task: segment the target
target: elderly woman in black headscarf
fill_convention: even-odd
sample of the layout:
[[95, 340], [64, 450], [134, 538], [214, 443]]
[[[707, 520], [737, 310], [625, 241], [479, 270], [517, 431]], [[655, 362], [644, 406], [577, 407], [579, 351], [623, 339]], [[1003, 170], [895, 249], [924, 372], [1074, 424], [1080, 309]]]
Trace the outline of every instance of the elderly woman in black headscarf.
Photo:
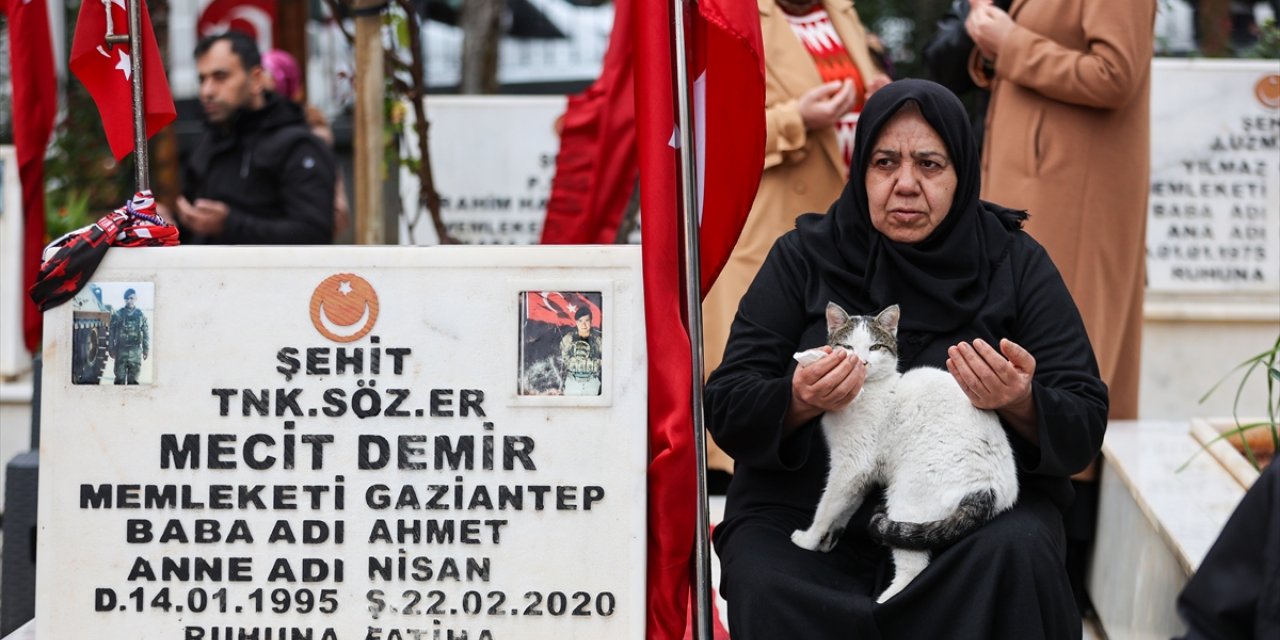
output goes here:
[[[737, 461], [724, 516], [714, 535], [722, 568], [721, 593], [727, 600], [731, 634], [735, 640], [791, 638], [1080, 638], [1082, 629], [1064, 566], [1062, 512], [1073, 499], [1068, 479], [1099, 452], [1107, 413], [1107, 393], [1077, 309], [1047, 253], [1020, 228], [1026, 214], [979, 201], [979, 157], [963, 105], [947, 89], [928, 81], [902, 80], [872, 95], [858, 123], [850, 182], [826, 215], [806, 214], [775, 245], [739, 306], [723, 362], [706, 384], [707, 422], [716, 440]], [[873, 314], [894, 303], [903, 309], [898, 333], [900, 370], [929, 365], [950, 370], [975, 406], [996, 411], [1009, 437], [1018, 467], [1020, 494], [1017, 505], [946, 548], [933, 549], [931, 565], [900, 593], [879, 606], [873, 601], [893, 576], [891, 555], [865, 531], [876, 500], [868, 499], [829, 554], [800, 549], [790, 541], [791, 532], [809, 527], [830, 465], [819, 416], [852, 403], [866, 376], [865, 365], [839, 349], [802, 368], [791, 359], [795, 352], [827, 344], [825, 307], [832, 300], [853, 314]]]

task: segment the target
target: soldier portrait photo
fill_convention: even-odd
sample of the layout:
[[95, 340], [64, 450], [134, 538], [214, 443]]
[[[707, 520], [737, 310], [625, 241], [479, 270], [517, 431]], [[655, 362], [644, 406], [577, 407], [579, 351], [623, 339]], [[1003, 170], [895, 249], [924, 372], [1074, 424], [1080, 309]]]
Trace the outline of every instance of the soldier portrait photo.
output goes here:
[[521, 297], [520, 363], [519, 394], [527, 396], [598, 396], [602, 394], [604, 367], [602, 323], [602, 294], [598, 292], [522, 292]]
[[72, 384], [129, 385], [152, 384], [151, 346], [154, 305], [154, 287], [152, 283], [109, 283], [91, 282], [73, 298]]

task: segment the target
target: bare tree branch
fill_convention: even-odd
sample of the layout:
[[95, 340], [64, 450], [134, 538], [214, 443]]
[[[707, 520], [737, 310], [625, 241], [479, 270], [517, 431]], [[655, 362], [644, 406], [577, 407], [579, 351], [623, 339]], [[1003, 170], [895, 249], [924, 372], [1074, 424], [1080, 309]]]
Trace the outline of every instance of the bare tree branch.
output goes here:
[[[425, 209], [429, 213], [440, 244], [458, 244], [457, 240], [448, 233], [440, 211], [440, 198], [435, 186], [429, 151], [429, 126], [424, 99], [426, 95], [425, 80], [425, 64], [421, 37], [422, 17], [415, 9], [411, 0], [394, 0], [409, 21], [409, 62], [404, 61], [394, 49], [388, 49], [384, 56], [388, 83], [396, 98], [409, 101], [414, 111], [414, 125], [417, 141], [418, 161], [414, 167], [419, 182], [418, 201], [411, 213], [403, 213], [411, 239], [421, 213]], [[330, 11], [335, 17], [341, 14], [339, 0], [324, 0]], [[354, 35], [348, 31], [341, 20], [337, 20], [340, 31], [349, 43], [354, 43]]]
[[[413, 106], [415, 115], [415, 125], [421, 161], [418, 166], [419, 187], [419, 208], [425, 207], [430, 213], [441, 244], [457, 244], [456, 239], [449, 235], [442, 219], [439, 195], [435, 188], [433, 169], [429, 160], [429, 122], [427, 118], [425, 103], [425, 65], [420, 28], [411, 28], [409, 32], [410, 46], [411, 76], [414, 80], [414, 87], [407, 94]], [[414, 16], [415, 26], [419, 17], [414, 11], [411, 0], [395, 0], [400, 7]]]

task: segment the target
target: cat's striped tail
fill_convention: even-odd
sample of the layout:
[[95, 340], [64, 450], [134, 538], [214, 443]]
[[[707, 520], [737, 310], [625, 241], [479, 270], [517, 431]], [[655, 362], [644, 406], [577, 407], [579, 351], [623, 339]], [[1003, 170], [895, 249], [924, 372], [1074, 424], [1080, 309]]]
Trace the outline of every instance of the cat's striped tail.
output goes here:
[[969, 493], [961, 501], [951, 516], [940, 520], [921, 523], [892, 521], [882, 509], [873, 515], [868, 526], [869, 533], [885, 545], [896, 548], [916, 550], [929, 550], [949, 543], [973, 531], [997, 514], [995, 506], [996, 497], [993, 488]]

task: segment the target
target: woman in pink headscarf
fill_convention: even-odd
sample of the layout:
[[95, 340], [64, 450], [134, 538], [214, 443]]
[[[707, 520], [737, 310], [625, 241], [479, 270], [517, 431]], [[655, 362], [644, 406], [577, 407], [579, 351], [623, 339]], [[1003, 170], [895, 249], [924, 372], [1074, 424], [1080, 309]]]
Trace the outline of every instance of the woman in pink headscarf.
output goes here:
[[[267, 88], [302, 107], [305, 119], [313, 134], [333, 146], [333, 132], [323, 113], [315, 107], [306, 103], [300, 67], [292, 55], [282, 50], [274, 49], [262, 55], [262, 65], [267, 71]], [[340, 235], [350, 224], [350, 214], [342, 173], [338, 172], [335, 187], [334, 212], [334, 235]]]

